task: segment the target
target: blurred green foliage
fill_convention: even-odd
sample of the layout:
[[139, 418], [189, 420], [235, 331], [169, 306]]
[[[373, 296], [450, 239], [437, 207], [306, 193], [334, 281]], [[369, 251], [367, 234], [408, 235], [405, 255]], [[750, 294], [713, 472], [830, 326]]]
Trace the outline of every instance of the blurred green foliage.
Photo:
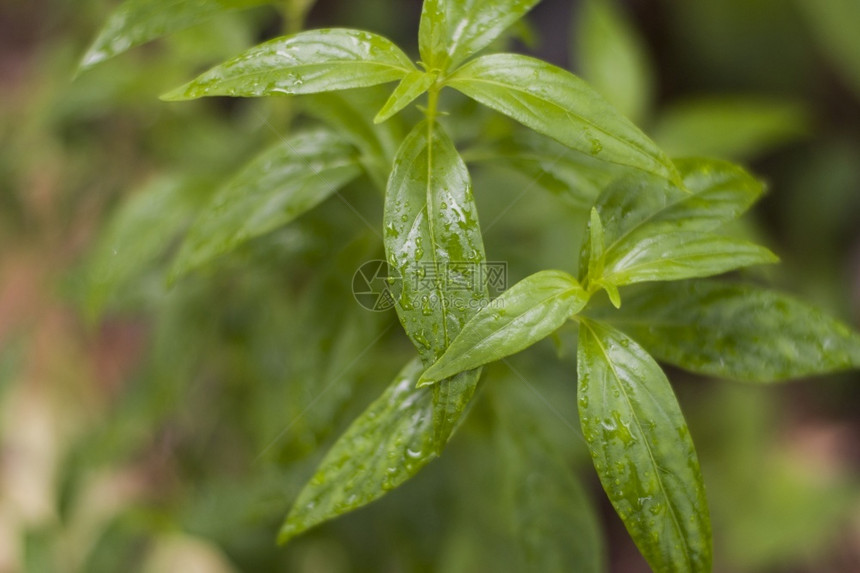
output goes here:
[[[377, 155], [390, 158], [403, 130], [393, 123], [390, 141], [373, 142], [354, 120], [357, 97], [385, 103], [384, 89], [332, 99], [209, 101], [194, 105], [167, 105], [156, 97], [199, 71], [287, 27], [271, 6], [230, 12], [72, 75], [113, 5], [101, 0], [8, 1], [0, 9], [0, 86], [0, 425], [4, 451], [0, 508], [0, 571], [144, 571], [524, 571], [539, 555], [538, 571], [568, 570], [572, 559], [629, 572], [648, 569], [630, 551], [591, 474], [576, 420], [573, 341], [569, 332], [491, 368], [474, 409], [443, 458], [376, 504], [297, 538], [286, 550], [272, 542], [285, 512], [329, 445], [394, 376], [412, 350], [392, 313], [368, 313], [352, 300], [350, 280], [361, 262], [383, 256], [379, 240], [382, 194], [365, 192], [377, 181], [358, 181], [286, 227], [258, 238], [168, 288], [165, 279], [180, 238], [204, 203], [247, 159], [316, 116], [332, 125], [351, 125], [355, 146], [377, 146]], [[771, 184], [756, 227], [737, 231], [764, 237], [787, 263], [768, 276], [856, 325], [860, 320], [860, 45], [858, 5], [850, 0], [642, 1], [625, 3], [575, 2], [571, 62], [673, 154], [706, 153], [747, 162]], [[856, 374], [769, 390], [673, 375], [698, 448], [714, 519], [717, 571], [854, 571], [860, 555]], [[551, 167], [511, 161], [515, 174], [485, 168], [478, 159], [487, 135], [504, 141], [508, 125], [455, 95], [448, 98], [460, 121], [445, 125], [475, 158], [473, 175], [489, 259], [509, 262], [509, 285], [542, 268], [577, 270], [569, 255], [587, 221], [580, 197], [566, 197], [566, 158]], [[310, 24], [359, 26], [399, 39], [413, 37], [419, 3], [377, 0], [365, 3], [331, 1], [317, 5], [308, 15]], [[534, 26], [567, 15], [563, 3], [546, 1], [533, 13]], [[565, 39], [538, 33], [538, 53], [567, 50]], [[605, 31], [594, 39], [581, 32], [589, 18], [601, 18]]]

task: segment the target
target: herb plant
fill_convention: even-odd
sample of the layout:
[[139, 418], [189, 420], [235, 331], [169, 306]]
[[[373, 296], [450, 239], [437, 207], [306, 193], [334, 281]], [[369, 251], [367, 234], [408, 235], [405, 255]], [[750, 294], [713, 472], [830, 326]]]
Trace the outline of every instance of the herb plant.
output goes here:
[[[170, 102], [212, 96], [251, 97], [314, 94], [306, 103], [309, 114], [325, 121], [292, 132], [245, 166], [202, 207], [171, 265], [170, 280], [176, 283], [255, 239], [291, 223], [358, 179], [385, 192], [380, 236], [388, 269], [384, 290], [416, 352], [380, 397], [353, 421], [328, 452], [290, 510], [278, 537], [282, 544], [314, 526], [365, 505], [404, 483], [442, 452], [475, 400], [483, 369], [573, 325], [578, 329], [577, 372], [568, 372], [569, 384], [576, 384], [582, 434], [604, 490], [646, 560], [655, 571], [710, 572], [713, 550], [708, 504], [694, 445], [672, 388], [657, 360], [699, 374], [760, 383], [860, 367], [860, 338], [847, 327], [792, 297], [748, 283], [705, 278], [778, 261], [772, 251], [737, 236], [729, 226], [761, 197], [764, 185], [740, 166], [713, 158], [671, 158], [584, 80], [547, 62], [513, 53], [480, 54], [532, 8], [539, 0], [425, 0], [420, 23], [418, 64], [387, 38], [365, 31], [336, 28], [295, 32], [251, 48], [162, 97]], [[533, 273], [492, 299], [479, 215], [466, 160], [482, 166], [496, 162], [543, 180], [539, 184], [588, 213], [581, 248], [571, 243], [558, 265], [578, 272], [549, 269]], [[178, 1], [166, 12], [154, 0], [129, 0], [116, 12], [82, 62], [86, 68], [136, 45], [223, 12], [267, 3], [262, 1]], [[525, 127], [505, 127], [506, 138], [479, 137], [462, 150], [453, 137], [474, 116], [487, 123], [499, 120], [447, 95], [456, 91]], [[398, 81], [382, 107], [368, 108], [331, 92], [370, 87]], [[188, 214], [174, 188], [165, 188], [152, 218]], [[311, 4], [287, 1], [284, 15], [289, 27], [296, 28]], [[599, 570], [599, 558], [585, 557], [577, 564], [584, 570]], [[423, 114], [419, 121], [408, 124], [412, 105]], [[108, 272], [131, 272], [114, 260]], [[538, 445], [517, 455], [538, 456]], [[474, 190], [491, 197], [493, 189]]]

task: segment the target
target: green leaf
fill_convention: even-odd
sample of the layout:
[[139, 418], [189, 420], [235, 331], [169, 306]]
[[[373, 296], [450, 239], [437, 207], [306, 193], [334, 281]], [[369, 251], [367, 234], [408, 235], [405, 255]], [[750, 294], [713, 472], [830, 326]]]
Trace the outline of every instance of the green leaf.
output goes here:
[[578, 19], [576, 39], [576, 58], [579, 62], [583, 78], [587, 81], [623, 114], [635, 122], [645, 119], [653, 97], [653, 75], [645, 42], [640, 38], [632, 24], [614, 0], [586, 0], [583, 4]]
[[205, 21], [221, 13], [249, 8], [274, 2], [272, 0], [128, 0], [113, 12], [95, 40], [83, 57], [79, 65], [80, 70], [84, 70], [139, 45]]
[[87, 311], [90, 317], [97, 316], [118, 291], [135, 282], [140, 282], [139, 277], [165, 254], [172, 243], [196, 214], [206, 197], [186, 181], [170, 178], [158, 178], [130, 196], [113, 217], [104, 232], [97, 241], [87, 268]]
[[567, 71], [537, 59], [513, 54], [497, 54], [481, 57], [466, 64], [444, 82], [478, 101], [573, 149], [605, 161], [635, 168], [672, 181], [678, 181], [678, 175], [672, 163], [654, 143], [583, 81]]
[[360, 150], [362, 155], [361, 162], [373, 182], [384, 192], [395, 154], [406, 133], [403, 121], [391, 120], [382, 125], [374, 125], [371, 110], [377, 108], [385, 101], [388, 92], [384, 86], [369, 89], [315, 94], [301, 100], [303, 109], [326, 124]]
[[569, 460], [553, 447], [543, 423], [544, 404], [540, 403], [540, 411], [524, 408], [529, 398], [522, 390], [518, 393], [512, 390], [523, 386], [512, 381], [504, 386], [503, 390], [512, 394], [506, 397], [499, 416], [499, 423], [493, 430], [497, 448], [498, 467], [497, 474], [504, 495], [502, 508], [509, 520], [510, 536], [519, 559], [512, 571], [600, 573], [606, 570], [605, 544], [600, 524], [590, 499], [573, 470]]
[[613, 180], [618, 177], [617, 167], [573, 151], [547, 138], [529, 132], [517, 133], [513, 137], [492, 143], [480, 145], [463, 153], [464, 160], [468, 163], [492, 162], [496, 166], [513, 170], [522, 174], [529, 182], [557, 196], [572, 206], [583, 209], [591, 207], [602, 190]]
[[730, 159], [750, 158], [777, 146], [794, 140], [804, 135], [809, 127], [809, 119], [803, 107], [795, 103], [762, 97], [745, 96], [697, 99], [674, 104], [664, 111], [653, 131], [654, 140], [670, 155], [697, 155]]
[[422, 60], [430, 70], [437, 69], [441, 72], [447, 71], [487, 46], [510, 26], [525, 15], [539, 0], [424, 0], [419, 29], [419, 47]]
[[443, 354], [421, 377], [418, 384], [423, 386], [500, 359], [525, 349], [549, 335], [585, 306], [588, 297], [576, 279], [561, 271], [548, 270], [536, 273], [520, 281], [471, 318]]
[[716, 281], [691, 281], [654, 286], [626, 298], [624, 309], [608, 318], [639, 341], [659, 359], [697, 373], [753, 382], [771, 382], [860, 367], [860, 336], [844, 325], [811, 306], [786, 295], [752, 286], [729, 284]]
[[605, 256], [603, 273], [601, 281], [616, 286], [648, 281], [667, 281], [716, 275], [747, 266], [775, 263], [779, 261], [778, 257], [764, 247], [741, 240], [708, 233], [693, 233], [682, 232], [669, 235], [657, 235], [630, 242], [629, 249], [617, 248]]
[[625, 335], [601, 323], [582, 320], [578, 356], [578, 398], [581, 426], [596, 469], [605, 491], [638, 547], [654, 571], [705, 573], [710, 572], [712, 556], [710, 519], [701, 473], [693, 443], [677, 401], [665, 374], [645, 350]]
[[250, 162], [239, 174], [216, 193], [209, 204], [202, 212], [188, 234], [172, 268], [171, 275], [174, 278], [208, 262], [217, 256], [229, 252], [248, 240], [283, 226], [314, 207], [361, 173], [354, 149], [329, 130], [318, 129], [294, 135], [278, 143]]
[[437, 455], [433, 443], [433, 392], [429, 389], [415, 389], [415, 383], [423, 368], [421, 361], [415, 358], [407, 364], [384, 393], [360, 415], [336, 442], [323, 459], [314, 475], [299, 495], [279, 533], [279, 543], [285, 543], [294, 536], [320, 523], [370, 503], [409, 479]]
[[436, 81], [437, 75], [416, 70], [407, 75], [396, 88], [389, 99], [374, 119], [374, 123], [382, 123], [403, 109], [413, 101], [428, 90]]
[[368, 32], [346, 29], [321, 29], [275, 39], [250, 49], [230, 60], [209, 70], [191, 82], [163, 96], [164, 100], [172, 101], [193, 99], [206, 96], [229, 96], [252, 97], [276, 94], [305, 94], [366, 87], [401, 79], [415, 69], [407, 55], [388, 39]]
[[[396, 310], [407, 334], [412, 340], [426, 367], [438, 360], [466, 323], [489, 298], [482, 272], [485, 258], [482, 238], [468, 172], [453, 143], [438, 124], [425, 122], [417, 125], [403, 143], [395, 160], [386, 195], [384, 218], [384, 244], [389, 263], [401, 278]], [[441, 382], [434, 390], [438, 411], [436, 418], [437, 449], [445, 444], [477, 384], [478, 371], [471, 371]]]
[[[743, 213], [762, 194], [762, 185], [742, 169], [726, 162], [710, 160], [687, 159], [676, 162], [685, 184], [683, 190], [660, 179], [642, 176], [624, 178], [610, 185], [598, 199], [596, 205], [604, 230], [604, 247], [602, 276], [588, 277], [602, 284], [620, 285], [649, 280], [676, 280], [680, 278], [713, 274], [752, 264], [775, 262], [777, 258], [766, 249], [734, 239], [710, 234], [711, 230]], [[589, 256], [582, 256], [580, 266], [581, 276], [586, 276]], [[591, 251], [591, 240], [587, 239], [584, 249], [585, 255]]]

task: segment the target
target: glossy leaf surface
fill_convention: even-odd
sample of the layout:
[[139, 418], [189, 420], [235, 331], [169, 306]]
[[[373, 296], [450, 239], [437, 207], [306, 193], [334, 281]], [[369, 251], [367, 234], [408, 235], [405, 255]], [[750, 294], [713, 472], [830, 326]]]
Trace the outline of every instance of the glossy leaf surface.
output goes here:
[[587, 81], [623, 114], [635, 122], [645, 119], [653, 95], [652, 74], [647, 56], [647, 47], [615, 0], [586, 0], [582, 5], [578, 20], [576, 39], [576, 50], [582, 76]]
[[359, 416], [333, 446], [323, 459], [314, 475], [299, 495], [279, 534], [279, 543], [285, 543], [296, 535], [318, 524], [367, 504], [409, 479], [437, 455], [433, 443], [433, 393], [431, 389], [415, 389], [415, 383], [423, 368], [420, 360], [416, 358], [407, 364], [384, 393]]
[[495, 54], [478, 58], [466, 64], [446, 80], [446, 84], [462, 92], [476, 100], [575, 150], [605, 161], [635, 168], [669, 180], [677, 180], [677, 174], [673, 165], [652, 141], [581, 79], [564, 70], [537, 59], [513, 54]]
[[712, 555], [709, 513], [700, 469], [691, 437], [670, 384], [661, 369], [642, 347], [622, 333], [600, 323], [585, 320], [581, 322], [578, 355], [578, 402], [582, 429], [603, 487], [638, 547], [654, 571], [667, 572], [702, 573], [710, 571]]
[[443, 72], [457, 65], [488, 45], [510, 26], [528, 12], [539, 0], [424, 0], [419, 30], [419, 45], [421, 57], [430, 69], [438, 69]]
[[[648, 280], [673, 280], [693, 276], [705, 276], [751, 264], [774, 262], [776, 258], [764, 248], [709, 233], [713, 229], [735, 218], [749, 208], [762, 192], [762, 185], [742, 169], [721, 161], [689, 159], [677, 161], [686, 191], [657, 178], [636, 177], [619, 180], [606, 189], [597, 200], [596, 205], [604, 231], [603, 282], [619, 285]], [[581, 259], [581, 275], [585, 276], [587, 256]], [[586, 243], [585, 252], [590, 252], [590, 240]]]
[[860, 367], [860, 336], [845, 325], [807, 304], [780, 293], [757, 287], [712, 281], [691, 281], [655, 286], [626, 298], [623, 309], [605, 317], [635, 338], [659, 359], [697, 373], [754, 382], [771, 382]]
[[172, 275], [177, 276], [208, 262], [217, 256], [230, 251], [246, 241], [282, 226], [314, 207], [361, 173], [356, 151], [338, 136], [326, 130], [318, 129], [313, 131], [297, 134], [280, 142], [249, 163], [236, 177], [217, 192], [210, 203], [202, 212], [189, 232], [173, 266]]
[[[396, 307], [400, 321], [426, 366], [437, 361], [488, 295], [481, 273], [486, 258], [468, 171], [450, 139], [439, 126], [425, 121], [417, 125], [402, 145], [395, 160], [386, 195], [384, 218], [384, 242], [388, 260], [400, 277], [400, 291]], [[442, 448], [477, 384], [478, 372], [472, 370], [441, 382], [434, 390], [437, 405], [437, 447]]]
[[250, 49], [230, 60], [209, 70], [191, 82], [163, 96], [164, 100], [185, 100], [208, 96], [228, 96], [251, 97], [279, 94], [305, 94], [365, 87], [401, 79], [415, 69], [409, 58], [395, 45], [384, 37], [364, 31], [334, 28], [309, 31], [275, 39]]
[[436, 80], [436, 75], [416, 70], [410, 73], [404, 78], [391, 95], [389, 99], [374, 119], [374, 123], [381, 123], [400, 111], [425, 92]]
[[110, 17], [91, 46], [81, 60], [80, 69], [86, 69], [136, 46], [205, 21], [221, 13], [272, 3], [274, 0], [126, 0]]
[[522, 280], [501, 295], [469, 320], [438, 361], [433, 364], [421, 377], [419, 384], [425, 385], [500, 359], [520, 351], [541, 340], [556, 330], [567, 320], [585, 306], [588, 297], [576, 279], [561, 271], [541, 271]]

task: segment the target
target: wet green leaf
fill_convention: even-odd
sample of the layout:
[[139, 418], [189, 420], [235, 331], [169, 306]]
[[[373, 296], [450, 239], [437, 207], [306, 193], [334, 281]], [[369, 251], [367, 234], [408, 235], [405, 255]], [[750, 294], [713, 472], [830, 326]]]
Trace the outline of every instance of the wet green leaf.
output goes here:
[[80, 62], [79, 67], [83, 70], [126, 51], [133, 47], [205, 21], [221, 13], [249, 8], [265, 4], [273, 3], [274, 0], [126, 0], [110, 17]]
[[510, 26], [525, 15], [539, 0], [424, 0], [419, 30], [419, 46], [422, 59], [430, 70], [437, 69], [444, 72], [456, 66], [488, 45]]
[[253, 160], [233, 179], [217, 192], [193, 225], [173, 265], [171, 274], [174, 278], [208, 262], [217, 256], [229, 252], [244, 242], [282, 226], [314, 207], [351, 180], [357, 177], [361, 171], [355, 150], [338, 136], [324, 129], [296, 134], [278, 143]]
[[697, 373], [754, 382], [771, 382], [860, 367], [860, 336], [844, 325], [811, 306], [786, 295], [757, 287], [712, 281], [691, 281], [656, 286], [629, 296], [622, 311], [606, 317], [635, 338], [659, 359]]
[[800, 137], [807, 133], [809, 120], [803, 108], [795, 103], [760, 97], [745, 96], [698, 99], [674, 104], [663, 112], [653, 131], [654, 140], [670, 155], [697, 155], [730, 159], [749, 158]]
[[471, 318], [443, 354], [421, 377], [418, 385], [426, 385], [503, 358], [520, 351], [541, 340], [556, 330], [567, 320], [585, 306], [588, 297], [576, 279], [561, 271], [540, 271], [520, 281]]
[[[652, 280], [676, 280], [681, 278], [710, 275], [753, 264], [776, 262], [776, 257], [765, 248], [734, 239], [713, 234], [709, 231], [738, 216], [752, 205], [762, 192], [762, 185], [742, 169], [722, 161], [689, 159], [676, 162], [685, 184], [683, 190], [658, 178], [640, 176], [622, 179], [610, 185], [598, 199], [596, 205], [604, 231], [604, 251], [600, 277], [589, 277], [601, 283], [619, 285]], [[590, 255], [581, 258], [580, 276], [585, 276]], [[591, 253], [591, 239], [585, 243], [584, 253]]]
[[580, 65], [582, 76], [587, 81], [623, 114], [635, 122], [645, 119], [653, 96], [653, 77], [645, 43], [639, 36], [632, 24], [614, 0], [585, 0], [579, 13], [576, 37], [576, 58]]
[[413, 101], [428, 90], [436, 80], [436, 75], [416, 70], [407, 75], [400, 83], [391, 95], [389, 99], [374, 119], [374, 123], [380, 123], [385, 121], [403, 109]]
[[693, 443], [677, 401], [665, 374], [645, 350], [625, 335], [601, 323], [582, 320], [578, 356], [578, 401], [582, 429], [603, 487], [638, 547], [654, 571], [667, 572], [706, 573], [711, 570], [712, 549], [710, 520], [701, 473]]
[[386, 38], [364, 31], [336, 28], [308, 31], [272, 40], [248, 50], [230, 60], [209, 70], [191, 82], [164, 95], [162, 99], [172, 101], [193, 99], [206, 96], [229, 96], [252, 97], [279, 94], [307, 94], [371, 86], [401, 79], [415, 69], [407, 55]]
[[[488, 299], [488, 292], [482, 276], [482, 265], [485, 261], [484, 248], [468, 172], [453, 143], [438, 124], [425, 121], [416, 126], [403, 143], [395, 160], [386, 195], [384, 218], [384, 241], [388, 261], [400, 276], [400, 291], [396, 307], [400, 320], [426, 367], [438, 360], [466, 323]], [[478, 371], [470, 371], [441, 382], [434, 389], [436, 402], [439, 406], [436, 420], [438, 449], [444, 445], [477, 384]]]
[[513, 54], [495, 54], [478, 58], [466, 64], [444, 82], [478, 101], [575, 150], [605, 161], [635, 168], [672, 181], [678, 181], [678, 175], [672, 163], [654, 143], [582, 80], [564, 70], [537, 59]]
[[463, 153], [464, 160], [468, 163], [487, 164], [517, 171], [527, 178], [530, 184], [542, 188], [577, 208], [590, 208], [602, 190], [614, 179], [618, 177], [617, 168], [611, 165], [573, 151], [547, 138], [535, 134], [525, 133], [518, 133], [514, 136], [494, 143], [480, 145]]
[[327, 453], [311, 480], [300, 493], [279, 534], [279, 543], [286, 543], [289, 539], [318, 524], [368, 504], [409, 479], [437, 455], [433, 443], [433, 392], [429, 389], [416, 389], [415, 384], [423, 368], [421, 361], [416, 358], [407, 364], [384, 393], [358, 417]]

